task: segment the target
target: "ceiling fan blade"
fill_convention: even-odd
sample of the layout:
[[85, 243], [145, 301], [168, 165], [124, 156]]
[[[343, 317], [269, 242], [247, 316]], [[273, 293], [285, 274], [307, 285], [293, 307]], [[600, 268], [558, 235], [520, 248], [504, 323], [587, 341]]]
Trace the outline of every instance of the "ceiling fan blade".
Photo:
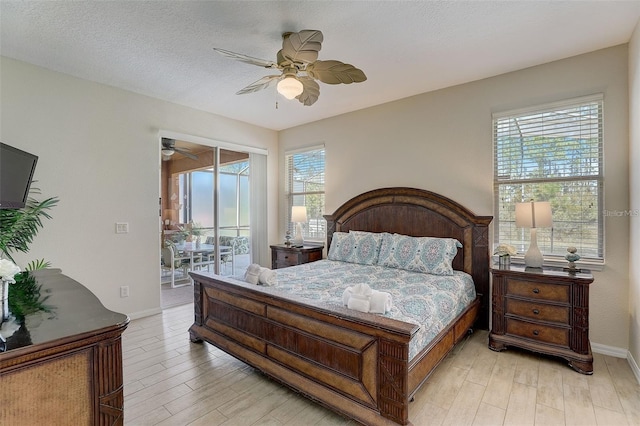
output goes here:
[[237, 92], [238, 95], [243, 94], [251, 93], [268, 88], [270, 86], [276, 81], [283, 77], [280, 75], [270, 75], [264, 77], [257, 81], [245, 87]]
[[277, 52], [277, 63], [280, 69], [283, 69], [293, 67], [293, 61], [289, 59], [285, 57], [284, 58], [283, 51], [282, 49]]
[[196, 160], [198, 159], [198, 156], [191, 153], [183, 149], [178, 148], [174, 148], [174, 151], [183, 155], [191, 159]]
[[325, 61], [317, 61], [308, 65], [306, 71], [309, 76], [328, 84], [347, 84], [361, 82], [365, 81], [367, 78], [363, 71], [350, 64], [346, 64], [336, 60], [329, 60]]
[[283, 39], [283, 47], [281, 51], [283, 57], [292, 61], [293, 62], [309, 64], [317, 60], [319, 51], [321, 50], [321, 44], [323, 40], [323, 35], [321, 31], [317, 30], [303, 30], [297, 33], [293, 33], [286, 35]]
[[247, 55], [241, 54], [218, 48], [214, 48], [214, 50], [224, 56], [254, 65], [260, 66], [266, 68], [273, 68], [277, 69], [280, 67], [275, 62], [256, 58]]
[[298, 79], [303, 85], [303, 92], [295, 98], [297, 99], [306, 106], [310, 106], [314, 104], [318, 99], [320, 94], [320, 86], [316, 81], [309, 77], [298, 77]]

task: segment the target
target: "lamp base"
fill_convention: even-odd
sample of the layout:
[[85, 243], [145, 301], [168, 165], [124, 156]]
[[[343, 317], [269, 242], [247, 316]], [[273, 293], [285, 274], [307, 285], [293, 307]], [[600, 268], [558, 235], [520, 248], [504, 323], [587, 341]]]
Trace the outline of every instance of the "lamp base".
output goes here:
[[304, 243], [303, 237], [302, 234], [302, 227], [300, 222], [296, 222], [296, 230], [294, 238], [292, 242], [292, 246], [295, 247], [302, 247]]
[[544, 260], [542, 254], [539, 249], [537, 243], [537, 235], [536, 228], [531, 228], [531, 242], [529, 248], [526, 253], [524, 257], [525, 265], [527, 268], [531, 268], [542, 269], [543, 264]]

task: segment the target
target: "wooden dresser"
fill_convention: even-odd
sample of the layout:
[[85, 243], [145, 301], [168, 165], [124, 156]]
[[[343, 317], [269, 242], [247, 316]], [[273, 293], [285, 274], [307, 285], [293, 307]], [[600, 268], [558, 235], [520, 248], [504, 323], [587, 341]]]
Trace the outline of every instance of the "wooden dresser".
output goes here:
[[324, 246], [320, 245], [305, 245], [300, 248], [296, 248], [282, 244], [283, 245], [271, 245], [272, 257], [272, 269], [288, 267], [315, 261], [322, 259]]
[[0, 340], [0, 425], [122, 425], [124, 404], [121, 335], [129, 323], [128, 316], [107, 310], [87, 288], [56, 270], [51, 269], [34, 272], [31, 286], [9, 287], [9, 306], [14, 308], [5, 324], [4, 338]]
[[492, 327], [489, 337], [489, 348], [498, 351], [504, 350], [508, 346], [513, 346], [566, 359], [572, 368], [583, 374], [593, 374], [593, 358], [588, 336], [589, 330], [589, 286], [594, 280], [590, 272], [569, 273], [561, 269], [529, 270], [523, 266], [512, 266], [502, 269], [495, 268], [491, 270], [493, 278], [492, 309]]

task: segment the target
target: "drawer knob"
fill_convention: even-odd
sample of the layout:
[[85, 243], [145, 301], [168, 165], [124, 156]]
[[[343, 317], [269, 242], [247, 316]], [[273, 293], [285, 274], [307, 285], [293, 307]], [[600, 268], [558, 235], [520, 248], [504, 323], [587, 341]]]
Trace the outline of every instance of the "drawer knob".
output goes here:
[[533, 293], [537, 294], [541, 291], [537, 288], [534, 288], [533, 291]]
[[539, 331], [538, 330], [534, 330], [533, 333], [533, 335], [537, 336], [539, 335]]
[[288, 256], [283, 257], [286, 259], [288, 259]]
[[533, 313], [536, 315], [540, 314], [539, 313], [539, 310], [537, 309], [533, 309]]

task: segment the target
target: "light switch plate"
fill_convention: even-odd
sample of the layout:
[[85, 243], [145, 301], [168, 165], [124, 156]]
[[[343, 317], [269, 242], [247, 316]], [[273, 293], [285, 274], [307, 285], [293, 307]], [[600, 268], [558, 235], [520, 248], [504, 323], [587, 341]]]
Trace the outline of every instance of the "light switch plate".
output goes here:
[[125, 222], [116, 222], [116, 233], [119, 234], [124, 234], [129, 232], [129, 224]]

